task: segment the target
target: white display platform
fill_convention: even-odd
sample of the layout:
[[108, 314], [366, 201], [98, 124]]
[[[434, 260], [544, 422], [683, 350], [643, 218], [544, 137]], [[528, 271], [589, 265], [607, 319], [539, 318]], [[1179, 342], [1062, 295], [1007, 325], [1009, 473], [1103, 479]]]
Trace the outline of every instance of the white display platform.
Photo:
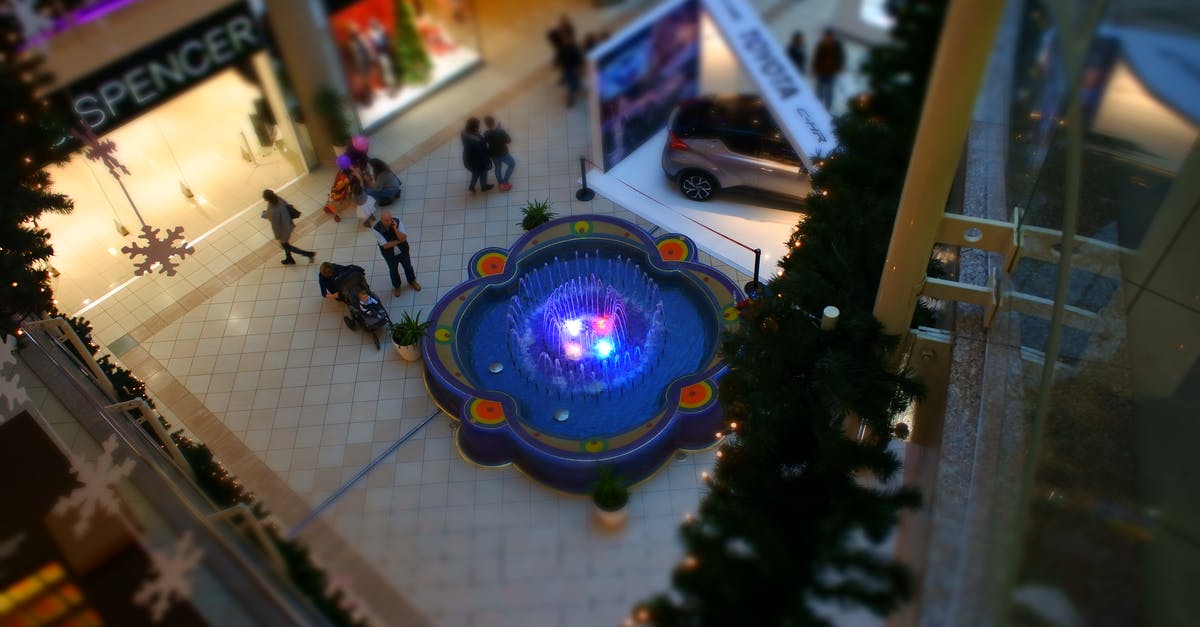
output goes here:
[[753, 275], [754, 253], [731, 241], [727, 237], [753, 249], [763, 249], [760, 276], [767, 277], [777, 272], [777, 262], [787, 251], [787, 242], [796, 225], [804, 218], [797, 202], [723, 190], [712, 200], [705, 202], [690, 201], [683, 197], [674, 183], [664, 175], [661, 165], [661, 153], [666, 141], [665, 128], [605, 174], [596, 168], [588, 172], [589, 187], [630, 211], [662, 227], [663, 232], [676, 232], [688, 236], [704, 251], [748, 275]]

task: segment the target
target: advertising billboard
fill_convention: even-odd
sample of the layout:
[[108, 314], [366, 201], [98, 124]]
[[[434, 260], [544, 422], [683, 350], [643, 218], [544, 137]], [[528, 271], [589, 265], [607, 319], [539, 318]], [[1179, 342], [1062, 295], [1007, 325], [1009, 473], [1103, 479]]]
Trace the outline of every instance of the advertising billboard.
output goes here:
[[588, 55], [593, 65], [599, 114], [600, 140], [604, 170], [610, 169], [665, 126], [671, 112], [678, 103], [699, 95], [700, 51], [700, 4], [698, 0], [681, 0], [663, 6], [632, 26], [615, 35]]

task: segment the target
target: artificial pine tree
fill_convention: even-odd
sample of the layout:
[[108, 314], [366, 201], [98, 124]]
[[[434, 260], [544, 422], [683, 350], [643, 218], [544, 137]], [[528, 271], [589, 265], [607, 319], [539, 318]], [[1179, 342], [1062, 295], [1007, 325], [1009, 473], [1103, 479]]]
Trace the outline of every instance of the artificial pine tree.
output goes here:
[[407, 0], [395, 0], [395, 31], [393, 39], [392, 56], [396, 71], [406, 83], [420, 84], [429, 81], [432, 64], [416, 26], [415, 17]]
[[0, 45], [0, 119], [4, 120], [0, 141], [0, 287], [0, 339], [15, 332], [22, 318], [51, 311], [54, 307], [48, 267], [53, 252], [48, 231], [37, 226], [37, 220], [44, 213], [67, 213], [73, 209], [72, 200], [52, 191], [50, 178], [44, 167], [65, 162], [69, 156], [60, 142], [67, 134], [66, 120], [51, 107], [49, 99], [36, 94], [52, 80], [41, 68], [40, 59], [30, 53], [17, 51], [19, 36], [12, 30], [1, 35], [4, 40]]
[[[835, 120], [840, 148], [820, 165], [807, 206], [808, 219], [800, 224], [779, 276], [771, 279], [761, 299], [743, 302], [739, 327], [722, 338], [722, 350], [730, 369], [721, 382], [720, 398], [731, 435], [720, 449], [709, 489], [697, 515], [681, 527], [686, 556], [673, 575], [673, 588], [634, 610], [635, 621], [661, 626], [832, 625], [838, 609], [859, 608], [884, 616], [909, 597], [911, 584], [906, 569], [877, 547], [896, 525], [901, 510], [919, 504], [915, 491], [884, 487], [900, 467], [897, 458], [887, 450], [893, 418], [920, 393], [920, 385], [882, 363], [898, 339], [885, 335], [872, 310], [943, 15], [944, 0], [894, 2], [893, 44], [873, 49], [863, 69], [870, 79], [871, 92], [855, 99], [849, 112]], [[821, 331], [819, 313], [830, 304], [842, 311], [836, 329]], [[848, 417], [867, 428], [865, 439], [846, 433]]]

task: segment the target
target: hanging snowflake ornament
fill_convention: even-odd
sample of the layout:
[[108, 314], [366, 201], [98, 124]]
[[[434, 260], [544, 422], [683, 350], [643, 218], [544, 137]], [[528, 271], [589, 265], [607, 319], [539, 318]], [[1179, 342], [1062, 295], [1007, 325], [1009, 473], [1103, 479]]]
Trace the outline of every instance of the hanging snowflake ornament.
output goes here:
[[133, 596], [133, 603], [148, 608], [152, 622], [157, 623], [162, 621], [173, 603], [190, 599], [191, 591], [190, 574], [203, 559], [203, 551], [194, 545], [191, 531], [185, 531], [169, 553], [150, 551], [152, 577], [142, 583]]
[[113, 487], [119, 480], [129, 476], [135, 464], [134, 459], [126, 459], [115, 465], [113, 455], [118, 445], [115, 435], [111, 435], [103, 444], [103, 451], [94, 463], [89, 463], [79, 456], [72, 455], [71, 464], [71, 472], [81, 484], [68, 495], [60, 498], [53, 507], [52, 512], [60, 517], [73, 509], [78, 509], [78, 519], [72, 529], [76, 537], [82, 537], [91, 525], [94, 514], [99, 509], [114, 515], [119, 511], [119, 503]]
[[[16, 358], [14, 353], [16, 342], [16, 338], [10, 338], [0, 344], [0, 407], [3, 407], [5, 412], [11, 412], [26, 403], [30, 400], [19, 380], [19, 376], [16, 370]], [[6, 416], [0, 416], [1, 423]]]
[[83, 125], [78, 129], [71, 129], [69, 133], [85, 146], [84, 156], [89, 160], [102, 162], [114, 178], [120, 180], [121, 173], [129, 176], [130, 172], [126, 166], [120, 162], [116, 155], [117, 145], [111, 140], [102, 140], [97, 137], [89, 126]]
[[27, 538], [26, 533], [17, 533], [0, 541], [0, 563], [3, 563], [15, 556], [22, 545], [23, 545]]
[[22, 532], [13, 535], [0, 541], [0, 577], [4, 577], [8, 575], [7, 570], [5, 566], [13, 564], [12, 558], [17, 555], [26, 541], [27, 535]]
[[140, 276], [154, 272], [156, 264], [160, 272], [169, 276], [175, 276], [178, 262], [172, 261], [172, 257], [181, 259], [190, 254], [194, 253], [194, 248], [188, 244], [183, 235], [183, 227], [179, 226], [167, 231], [165, 239], [157, 239], [160, 230], [144, 224], [140, 237], [147, 241], [146, 247], [136, 243], [124, 246], [121, 250], [135, 260], [139, 256], [146, 257], [142, 262], [134, 264], [136, 275]]

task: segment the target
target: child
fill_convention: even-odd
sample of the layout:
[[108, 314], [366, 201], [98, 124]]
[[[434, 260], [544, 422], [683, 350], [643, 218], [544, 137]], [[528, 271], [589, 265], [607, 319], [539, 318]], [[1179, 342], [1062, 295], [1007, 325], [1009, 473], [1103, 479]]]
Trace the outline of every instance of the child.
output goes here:
[[350, 196], [350, 187], [352, 179], [350, 170], [339, 170], [336, 176], [332, 188], [328, 195], [328, 201], [324, 207], [324, 211], [333, 215], [335, 222], [340, 222], [341, 220], [339, 213], [341, 206]]
[[381, 304], [378, 299], [373, 296], [368, 291], [364, 290], [358, 293], [357, 301], [359, 310], [362, 314], [365, 325], [369, 329], [375, 329], [383, 322], [387, 320], [387, 313], [385, 308]]

